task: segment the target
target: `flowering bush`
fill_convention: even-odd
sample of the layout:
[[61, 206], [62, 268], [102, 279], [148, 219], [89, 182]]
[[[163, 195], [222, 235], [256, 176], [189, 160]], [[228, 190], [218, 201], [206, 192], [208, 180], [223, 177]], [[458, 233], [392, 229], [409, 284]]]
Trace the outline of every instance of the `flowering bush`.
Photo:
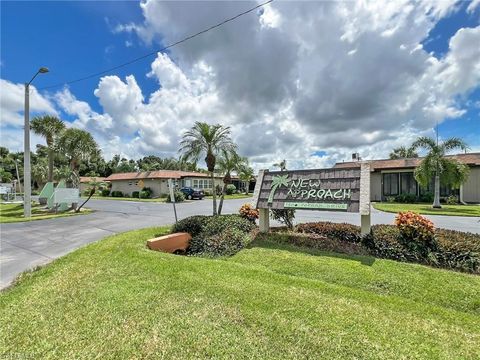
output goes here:
[[416, 251], [425, 256], [432, 250], [436, 249], [435, 236], [435, 229], [433, 224], [431, 221], [415, 212], [409, 211], [398, 213], [395, 219], [395, 224], [399, 230], [402, 243], [407, 248], [411, 250]]
[[254, 221], [259, 218], [259, 213], [258, 209], [254, 209], [249, 203], [243, 204], [239, 211], [240, 216], [249, 220], [253, 222]]

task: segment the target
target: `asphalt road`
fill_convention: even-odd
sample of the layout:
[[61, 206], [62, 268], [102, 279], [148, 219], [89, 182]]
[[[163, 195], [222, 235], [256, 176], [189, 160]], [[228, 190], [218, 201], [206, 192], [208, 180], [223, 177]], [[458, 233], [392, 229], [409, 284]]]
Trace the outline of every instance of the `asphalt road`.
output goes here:
[[[0, 288], [7, 287], [18, 274], [33, 267], [47, 263], [84, 245], [101, 239], [109, 235], [140, 228], [172, 224], [174, 220], [172, 205], [164, 203], [140, 202], [113, 200], [90, 200], [86, 206], [96, 211], [92, 214], [23, 223], [0, 224], [1, 251], [0, 258]], [[299, 211], [296, 216], [296, 222], [324, 221], [345, 222], [359, 225], [360, 219], [358, 214], [350, 213], [311, 211]], [[480, 233], [480, 217], [463, 217], [428, 216], [438, 227]], [[177, 204], [177, 211], [179, 219], [198, 214], [211, 214], [213, 203], [209, 200], [197, 200], [188, 202]], [[380, 212], [373, 209], [372, 224], [393, 224], [394, 214]], [[225, 200], [223, 213], [236, 213], [242, 204], [247, 203], [249, 199]]]

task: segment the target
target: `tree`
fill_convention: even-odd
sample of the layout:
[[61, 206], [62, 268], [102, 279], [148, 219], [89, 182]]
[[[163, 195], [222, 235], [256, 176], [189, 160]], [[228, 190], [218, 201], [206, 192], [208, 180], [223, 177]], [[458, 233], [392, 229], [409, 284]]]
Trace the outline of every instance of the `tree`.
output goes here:
[[218, 209], [218, 214], [220, 215], [222, 211], [223, 203], [226, 192], [227, 187], [231, 182], [231, 173], [234, 171], [239, 172], [241, 168], [245, 165], [246, 159], [238, 155], [237, 151], [232, 151], [222, 150], [221, 155], [218, 159], [217, 164], [217, 170], [220, 174], [224, 174], [223, 180], [224, 184], [222, 189], [222, 193], [219, 204]]
[[287, 170], [286, 165], [286, 161], [285, 159], [283, 160], [278, 163], [273, 164], [274, 167], [279, 167], [280, 169], [280, 171], [285, 171]]
[[239, 179], [243, 182], [245, 183], [245, 194], [249, 195], [248, 194], [250, 186], [250, 182], [254, 177], [254, 171], [252, 167], [248, 166], [247, 162], [245, 165], [241, 167], [238, 173]]
[[31, 171], [32, 179], [36, 184], [38, 188], [40, 188], [44, 185], [46, 180], [48, 180], [48, 171], [49, 171], [47, 159], [43, 158], [37, 158], [35, 162], [32, 165]]
[[392, 159], [401, 159], [412, 158], [416, 158], [418, 157], [418, 153], [417, 153], [415, 148], [411, 147], [407, 148], [405, 146], [401, 146], [397, 148], [394, 148], [392, 152], [389, 154], [389, 158]]
[[107, 186], [107, 183], [106, 183], [102, 181], [97, 181], [97, 180], [94, 176], [94, 179], [93, 177], [89, 183], [88, 182], [90, 190], [88, 198], [75, 210], [76, 213], [80, 212], [81, 208], [86, 204], [95, 193], [97, 189], [97, 188], [101, 188]]
[[468, 179], [469, 167], [455, 159], [445, 157], [446, 154], [452, 150], [459, 149], [466, 151], [468, 148], [467, 144], [462, 140], [454, 137], [439, 143], [433, 139], [428, 137], [419, 137], [412, 145], [412, 149], [426, 149], [428, 153], [415, 170], [415, 178], [422, 187], [427, 187], [433, 178], [434, 180], [434, 197], [433, 208], [441, 208], [440, 201], [440, 183], [457, 188]]
[[87, 161], [98, 154], [98, 146], [91, 134], [84, 130], [74, 128], [66, 129], [58, 141], [59, 148], [65, 155], [68, 158], [73, 177], [72, 182], [73, 187], [78, 187], [79, 183], [79, 176], [78, 172], [79, 164], [83, 161]]
[[48, 181], [51, 182], [53, 181], [53, 173], [55, 150], [55, 143], [64, 130], [65, 129], [65, 125], [63, 121], [57, 117], [48, 115], [39, 117], [35, 117], [31, 122], [30, 126], [34, 133], [44, 137], [46, 141], [48, 150]]
[[230, 134], [230, 128], [218, 124], [212, 125], [202, 122], [196, 122], [192, 128], [184, 133], [180, 146], [180, 152], [184, 161], [190, 161], [197, 163], [202, 155], [205, 155], [205, 160], [211, 179], [213, 191], [213, 215], [217, 215], [217, 207], [215, 186], [214, 179], [214, 171], [216, 163], [216, 156], [222, 151], [232, 151], [236, 150], [236, 145], [232, 142]]

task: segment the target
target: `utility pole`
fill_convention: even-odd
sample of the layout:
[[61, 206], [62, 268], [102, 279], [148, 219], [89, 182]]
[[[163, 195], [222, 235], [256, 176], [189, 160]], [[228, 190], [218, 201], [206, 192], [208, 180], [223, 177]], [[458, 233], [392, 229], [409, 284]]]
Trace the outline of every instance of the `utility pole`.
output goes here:
[[24, 116], [24, 218], [31, 218], [31, 178], [30, 155], [30, 130], [29, 107], [29, 97], [30, 85], [38, 74], [42, 73], [46, 73], [50, 70], [44, 67], [41, 67], [28, 83], [25, 83], [25, 93]]

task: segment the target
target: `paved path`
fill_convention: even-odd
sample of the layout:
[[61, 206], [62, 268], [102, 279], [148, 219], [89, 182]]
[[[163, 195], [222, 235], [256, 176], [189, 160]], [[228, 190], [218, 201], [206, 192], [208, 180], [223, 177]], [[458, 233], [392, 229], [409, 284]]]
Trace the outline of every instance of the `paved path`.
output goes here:
[[[0, 266], [1, 277], [0, 288], [7, 286], [19, 273], [36, 266], [43, 264], [68, 253], [84, 245], [101, 239], [109, 235], [140, 228], [173, 224], [174, 218], [171, 204], [161, 203], [137, 202], [114, 200], [90, 200], [87, 206], [97, 211], [92, 214], [23, 223], [0, 224], [1, 249]], [[348, 222], [359, 225], [359, 214], [351, 213], [308, 211], [297, 211], [296, 222], [319, 221]], [[480, 218], [429, 216], [437, 227], [480, 233]], [[197, 200], [176, 205], [179, 219], [198, 214], [211, 214], [212, 204], [210, 200]], [[394, 214], [381, 212], [374, 210], [372, 217], [372, 224], [393, 224]], [[239, 199], [237, 200], [226, 200], [224, 204], [224, 213], [237, 212], [241, 205], [250, 199]]]

